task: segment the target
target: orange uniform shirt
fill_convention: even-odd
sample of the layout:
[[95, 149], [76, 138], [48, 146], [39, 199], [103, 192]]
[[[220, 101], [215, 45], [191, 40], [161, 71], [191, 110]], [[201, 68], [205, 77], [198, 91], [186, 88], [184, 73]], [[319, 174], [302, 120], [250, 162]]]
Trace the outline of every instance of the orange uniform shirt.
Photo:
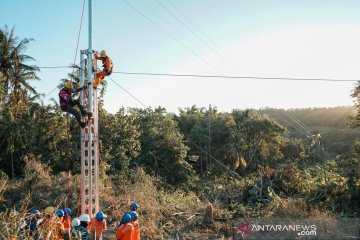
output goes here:
[[96, 220], [96, 218], [92, 218], [91, 221], [90, 225], [89, 226], [89, 230], [90, 234], [94, 229], [96, 233], [96, 238], [100, 238], [102, 235], [102, 233], [105, 229], [106, 231], [106, 220], [100, 221]]
[[94, 55], [95, 59], [97, 60], [101, 60], [103, 65], [104, 65], [104, 68], [108, 69], [106, 70], [112, 71], [113, 67], [113, 65], [112, 60], [108, 57], [102, 57], [95, 54]]
[[134, 228], [134, 232], [133, 235], [132, 240], [140, 240], [139, 224], [137, 219], [136, 221], [132, 221], [131, 224], [132, 224]]
[[116, 234], [116, 239], [121, 240], [132, 240], [134, 229], [133, 225], [130, 223], [126, 223], [128, 224], [123, 224], [117, 229]]
[[63, 225], [65, 230], [70, 230], [72, 226], [72, 220], [71, 216], [65, 216], [63, 219]]
[[53, 238], [51, 239], [62, 240], [64, 239], [64, 229], [65, 231], [63, 224], [63, 220], [64, 219], [60, 218], [58, 219], [53, 223], [52, 230], [52, 234]]

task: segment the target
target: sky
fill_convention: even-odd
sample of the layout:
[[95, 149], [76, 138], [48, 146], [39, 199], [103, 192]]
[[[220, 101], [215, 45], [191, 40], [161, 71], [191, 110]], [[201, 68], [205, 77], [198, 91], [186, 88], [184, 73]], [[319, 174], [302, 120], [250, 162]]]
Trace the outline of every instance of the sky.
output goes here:
[[[354, 0], [195, 0], [93, 0], [92, 27], [92, 47], [98, 51], [105, 49], [114, 62], [114, 72], [141, 73], [163, 73], [168, 74], [246, 76], [272, 78], [301, 78], [360, 79], [360, 1]], [[104, 106], [110, 112], [114, 113], [121, 107], [163, 106], [171, 113], [193, 105], [201, 107], [213, 106], [222, 111], [251, 108], [285, 108], [330, 107], [354, 104], [350, 94], [356, 82], [302, 81], [278, 80], [274, 79], [210, 78], [155, 76], [133, 74], [113, 73], [108, 80], [108, 88], [104, 98]], [[42, 67], [71, 65], [74, 61], [83, 4], [83, 0], [63, 0], [59, 1], [39, 0], [34, 1], [18, 0], [2, 0], [0, 11], [0, 27], [15, 27], [15, 34], [20, 38], [34, 38], [25, 53], [37, 59], [32, 63]], [[48, 103], [50, 98], [58, 99], [58, 90], [54, 88], [59, 84], [60, 79], [65, 78], [72, 68], [42, 69], [38, 76], [42, 79], [32, 84], [38, 92], [44, 94], [43, 103]], [[87, 0], [80, 33], [79, 50], [88, 48], [88, 11]], [[77, 63], [79, 63], [79, 53], [77, 53]]]

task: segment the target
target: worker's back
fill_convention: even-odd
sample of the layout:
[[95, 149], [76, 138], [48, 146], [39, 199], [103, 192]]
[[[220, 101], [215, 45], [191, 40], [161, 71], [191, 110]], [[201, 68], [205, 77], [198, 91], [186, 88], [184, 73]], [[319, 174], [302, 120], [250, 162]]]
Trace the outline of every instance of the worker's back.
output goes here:
[[120, 225], [116, 232], [116, 239], [121, 240], [132, 240], [133, 235], [134, 231], [134, 226], [130, 223], [125, 223]]

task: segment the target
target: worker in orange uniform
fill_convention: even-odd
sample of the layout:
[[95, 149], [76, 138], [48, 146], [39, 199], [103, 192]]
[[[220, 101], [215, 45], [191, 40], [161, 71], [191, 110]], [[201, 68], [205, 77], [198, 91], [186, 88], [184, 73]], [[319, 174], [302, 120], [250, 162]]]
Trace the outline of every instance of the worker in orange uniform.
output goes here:
[[121, 240], [132, 240], [134, 231], [134, 227], [133, 226], [130, 222], [131, 222], [131, 215], [129, 214], [124, 214], [121, 221], [122, 223], [118, 228], [116, 232], [116, 239]]
[[128, 213], [131, 215], [131, 224], [132, 224], [134, 228], [134, 232], [133, 235], [132, 240], [140, 240], [140, 233], [139, 229], [138, 214], [136, 212], [132, 211]]
[[72, 212], [71, 209], [67, 208], [63, 208], [65, 209], [63, 210], [65, 214], [63, 218], [63, 223], [65, 231], [65, 240], [67, 240], [71, 239], [71, 235], [70, 235], [72, 224], [72, 220], [71, 216]]
[[65, 231], [63, 223], [63, 218], [65, 214], [63, 210], [61, 209], [59, 209], [55, 211], [55, 213], [57, 217], [54, 222], [52, 229], [52, 238], [50, 239], [62, 240], [64, 239], [64, 235]]
[[98, 56], [94, 51], [94, 58], [97, 60], [101, 60], [103, 65], [103, 70], [97, 73], [96, 76], [96, 77], [93, 83], [93, 88], [96, 89], [101, 84], [102, 84], [104, 78], [107, 76], [111, 75], [113, 69], [113, 65], [112, 61], [107, 55], [106, 51], [104, 50], [103, 50], [100, 52], [100, 56]]
[[91, 234], [94, 229], [95, 233], [95, 236], [96, 240], [102, 240], [102, 234], [105, 229], [106, 231], [107, 226], [106, 225], [106, 219], [105, 221], [106, 215], [101, 211], [99, 211], [94, 218], [91, 219], [90, 228], [90, 232]]
[[44, 210], [45, 216], [40, 224], [40, 227], [42, 235], [44, 239], [50, 239], [50, 238], [52, 234], [52, 224], [54, 216], [55, 211], [54, 207], [49, 206]]

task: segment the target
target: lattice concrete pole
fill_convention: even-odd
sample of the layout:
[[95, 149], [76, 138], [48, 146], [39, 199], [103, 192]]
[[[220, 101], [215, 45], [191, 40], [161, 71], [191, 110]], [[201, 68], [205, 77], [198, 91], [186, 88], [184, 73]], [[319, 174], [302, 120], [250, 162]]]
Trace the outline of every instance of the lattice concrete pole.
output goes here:
[[[88, 111], [90, 115], [93, 113], [93, 103], [92, 99], [93, 95], [92, 80], [93, 76], [92, 71], [92, 0], [88, 0], [88, 50], [87, 55], [88, 64]], [[92, 178], [93, 174], [92, 172], [93, 152], [93, 148], [92, 150], [93, 142], [92, 130], [91, 128], [93, 124], [90, 118], [87, 125], [88, 130], [88, 138], [89, 142], [88, 147], [88, 152], [89, 156], [88, 160], [87, 171], [88, 175], [86, 175], [89, 186], [88, 190], [86, 193], [86, 199], [85, 199], [87, 206], [87, 212], [91, 218], [93, 214], [92, 197]]]
[[94, 125], [95, 129], [94, 134], [94, 147], [95, 153], [94, 151], [95, 165], [94, 163], [95, 176], [93, 176], [94, 182], [95, 182], [95, 186], [93, 190], [94, 191], [95, 199], [95, 212], [96, 214], [99, 210], [99, 137], [98, 118], [98, 93], [97, 88], [94, 92], [94, 97], [93, 95], [94, 101]]
[[[81, 196], [79, 196], [81, 200], [81, 213], [85, 213], [87, 207], [85, 203], [86, 189], [88, 188], [86, 184], [87, 177], [86, 174], [86, 163], [88, 163], [88, 152], [87, 147], [88, 143], [87, 138], [87, 129], [85, 129], [81, 128], [81, 160]], [[80, 53], [80, 86], [83, 86], [85, 82], [85, 68], [86, 68], [84, 60], [84, 55], [86, 55], [87, 51], [85, 50], [81, 50]], [[85, 107], [87, 104], [87, 97], [84, 92], [85, 91], [81, 91], [80, 94], [80, 103]]]
[[85, 175], [88, 186], [88, 190], [85, 194], [85, 205], [87, 205], [86, 210], [90, 217], [93, 217], [99, 209], [98, 182], [99, 171], [98, 170], [99, 161], [98, 156], [98, 129], [95, 123], [94, 119], [98, 120], [97, 107], [98, 103], [97, 96], [97, 90], [92, 88], [92, 83], [95, 76], [92, 71], [93, 62], [92, 55], [92, 0], [89, 0], [88, 17], [89, 15], [89, 38], [87, 55], [88, 67], [88, 111], [92, 117], [88, 121], [87, 127], [88, 129], [88, 161], [87, 170], [87, 177], [85, 170]]

